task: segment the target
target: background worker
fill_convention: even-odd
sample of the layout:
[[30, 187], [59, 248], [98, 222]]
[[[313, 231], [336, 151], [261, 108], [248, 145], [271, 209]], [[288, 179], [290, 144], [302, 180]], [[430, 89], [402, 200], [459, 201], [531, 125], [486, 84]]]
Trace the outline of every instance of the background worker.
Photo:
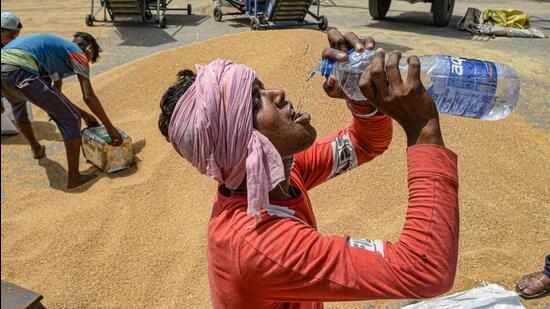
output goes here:
[[19, 18], [15, 14], [11, 12], [1, 12], [1, 46], [2, 48], [11, 41], [19, 36], [21, 29], [22, 29], [22, 25]]
[[72, 42], [60, 37], [48, 34], [32, 34], [13, 40], [2, 49], [1, 55], [2, 93], [11, 103], [15, 120], [18, 127], [30, 144], [34, 158], [39, 159], [45, 155], [45, 147], [40, 144], [36, 138], [25, 108], [25, 101], [29, 101], [46, 111], [56, 123], [64, 139], [68, 163], [68, 174], [67, 189], [75, 188], [96, 177], [96, 175], [82, 175], [79, 170], [79, 157], [81, 142], [81, 117], [88, 126], [99, 125], [95, 117], [75, 105], [52, 84], [52, 79], [59, 81], [68, 76], [76, 74], [80, 84], [84, 101], [90, 109], [103, 123], [112, 139], [112, 144], [117, 146], [122, 143], [121, 135], [111, 122], [99, 100], [95, 94], [89, 78], [90, 73], [89, 62], [95, 62], [99, 56], [100, 48], [93, 36], [83, 32], [76, 32]]
[[[18, 37], [22, 28], [22, 25], [19, 18], [15, 14], [11, 12], [1, 12], [1, 41], [0, 45], [2, 49], [3, 47], [14, 39]], [[3, 104], [0, 104], [1, 112], [4, 113], [4, 108]]]

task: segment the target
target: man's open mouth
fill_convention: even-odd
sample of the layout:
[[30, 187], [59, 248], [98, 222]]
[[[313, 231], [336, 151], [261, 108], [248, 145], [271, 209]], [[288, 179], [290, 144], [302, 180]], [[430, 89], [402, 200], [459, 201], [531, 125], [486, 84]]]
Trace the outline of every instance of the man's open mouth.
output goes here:
[[299, 112], [295, 111], [293, 105], [289, 102], [288, 104], [290, 113], [290, 117], [291, 119], [294, 123], [298, 123], [304, 121], [309, 121], [311, 118], [312, 117], [308, 114], [303, 112]]

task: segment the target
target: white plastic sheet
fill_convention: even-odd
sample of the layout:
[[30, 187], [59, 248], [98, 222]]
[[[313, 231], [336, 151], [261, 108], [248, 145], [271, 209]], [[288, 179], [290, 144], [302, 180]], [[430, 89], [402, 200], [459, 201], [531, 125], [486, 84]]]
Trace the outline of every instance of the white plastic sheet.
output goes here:
[[457, 26], [459, 30], [472, 32], [472, 34], [494, 36], [522, 37], [527, 38], [544, 38], [547, 36], [539, 30], [532, 28], [522, 29], [509, 27], [505, 27], [488, 23], [483, 23], [483, 17], [482, 19], [483, 12], [475, 8], [468, 8], [465, 16], [458, 21]]
[[[13, 117], [11, 104], [5, 99], [7, 98], [2, 97], [2, 102], [0, 103], [4, 106], [4, 111], [1, 115], [1, 135], [11, 135], [18, 134], [19, 131], [13, 122], [15, 117]], [[33, 121], [31, 105], [28, 101], [26, 104], [29, 117], [29, 121]]]
[[489, 284], [483, 287], [476, 288], [440, 298], [424, 301], [403, 307], [405, 309], [417, 309], [448, 308], [459, 309], [457, 308], [496, 309], [516, 309], [525, 308], [519, 300], [517, 293], [508, 290], [496, 284]]

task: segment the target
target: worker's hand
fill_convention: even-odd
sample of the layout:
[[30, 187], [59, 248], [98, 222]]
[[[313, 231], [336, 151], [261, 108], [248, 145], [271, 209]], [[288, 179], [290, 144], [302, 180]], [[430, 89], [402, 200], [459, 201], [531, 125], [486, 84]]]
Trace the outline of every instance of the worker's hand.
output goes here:
[[427, 92], [422, 84], [420, 77], [420, 59], [414, 55], [408, 58], [409, 67], [406, 79], [402, 80], [399, 68], [399, 62], [401, 58], [401, 52], [393, 52], [385, 65], [385, 53], [384, 49], [378, 49], [373, 58], [371, 63], [364, 71], [359, 82], [359, 86], [364, 96], [381, 112], [396, 120], [403, 128], [407, 136], [409, 146], [416, 144], [431, 144], [444, 145], [439, 124], [438, 112], [432, 98]]
[[[333, 29], [328, 32], [328, 37], [330, 48], [324, 48], [322, 55], [322, 59], [330, 59], [335, 61], [344, 62], [348, 60], [347, 51], [353, 48], [358, 51], [373, 50], [375, 46], [375, 41], [372, 37], [368, 37], [361, 39], [355, 34], [353, 32], [349, 32], [343, 35], [337, 30]], [[323, 88], [329, 97], [350, 100], [340, 87], [338, 81], [332, 76], [331, 76], [325, 81]], [[360, 104], [366, 104], [366, 102], [353, 102]]]
[[80, 113], [82, 114], [81, 116], [84, 121], [88, 127], [99, 126], [100, 124], [94, 116], [88, 113]]
[[114, 146], [119, 146], [122, 144], [123, 140], [123, 139], [119, 131], [113, 126], [109, 127], [107, 127], [107, 132], [111, 138], [112, 140], [110, 144]]

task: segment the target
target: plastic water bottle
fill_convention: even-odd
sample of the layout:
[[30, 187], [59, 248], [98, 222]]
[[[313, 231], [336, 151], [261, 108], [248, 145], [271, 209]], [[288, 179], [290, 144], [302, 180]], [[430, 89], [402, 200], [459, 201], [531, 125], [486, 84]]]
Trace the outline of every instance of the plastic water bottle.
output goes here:
[[[421, 68], [421, 79], [428, 92], [432, 97], [439, 112], [455, 115], [486, 120], [497, 120], [505, 118], [511, 113], [518, 101], [520, 87], [519, 78], [515, 70], [508, 66], [503, 64], [443, 55], [420, 56]], [[328, 78], [331, 74], [338, 80], [343, 91], [351, 98], [355, 100], [366, 100], [358, 86], [361, 75], [370, 62], [376, 52], [372, 51], [357, 52], [350, 49], [347, 62], [335, 62], [331, 60], [323, 59], [313, 71], [312, 76], [316, 73]], [[404, 79], [409, 67], [404, 56], [398, 66]]]

